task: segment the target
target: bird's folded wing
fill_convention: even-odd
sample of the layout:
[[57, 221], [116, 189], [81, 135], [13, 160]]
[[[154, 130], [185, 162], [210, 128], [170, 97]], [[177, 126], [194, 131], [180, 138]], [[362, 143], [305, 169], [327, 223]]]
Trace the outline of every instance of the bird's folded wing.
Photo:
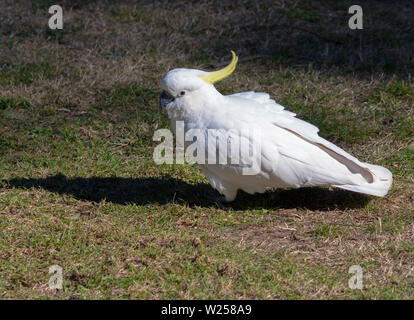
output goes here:
[[[388, 170], [382, 167], [361, 162], [356, 158], [337, 146], [321, 137], [318, 134], [319, 129], [315, 126], [309, 123], [295, 117], [294, 113], [284, 110], [284, 107], [272, 100], [268, 94], [250, 91], [231, 95], [227, 97], [238, 99], [245, 99], [254, 102], [247, 112], [251, 112], [256, 115], [271, 122], [276, 126], [287, 131], [309, 143], [314, 145], [348, 168], [351, 174], [359, 174], [364, 177], [367, 183], [371, 183], [375, 180], [392, 180], [392, 175]], [[289, 152], [290, 148], [286, 148], [287, 155], [293, 158], [297, 157], [298, 162], [302, 160], [296, 150]]]

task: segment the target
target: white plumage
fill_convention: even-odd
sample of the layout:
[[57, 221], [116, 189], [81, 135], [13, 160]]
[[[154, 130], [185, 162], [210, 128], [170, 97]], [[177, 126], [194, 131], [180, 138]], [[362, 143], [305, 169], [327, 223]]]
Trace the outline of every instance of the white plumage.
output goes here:
[[[242, 175], [243, 164], [233, 164], [229, 158], [226, 164], [201, 164], [200, 169], [205, 174], [211, 185], [223, 195], [228, 202], [234, 200], [239, 189], [249, 193], [261, 193], [269, 189], [282, 188], [295, 188], [313, 186], [331, 186], [376, 196], [385, 196], [392, 184], [392, 173], [383, 167], [362, 162], [340, 148], [319, 136], [317, 127], [295, 117], [294, 113], [285, 110], [265, 93], [245, 92], [224, 96], [217, 91], [212, 83], [221, 79], [233, 71], [237, 62], [237, 58], [233, 52], [233, 62], [222, 70], [210, 73], [191, 69], [176, 69], [169, 72], [162, 78], [161, 85], [166, 92], [161, 98], [161, 105], [166, 108], [174, 130], [175, 121], [184, 121], [186, 131], [192, 128], [200, 129], [207, 136], [207, 129], [221, 129], [225, 132], [237, 130], [244, 127], [260, 130], [260, 142], [250, 135], [244, 137], [252, 147], [261, 144], [259, 159], [254, 159], [261, 170], [255, 175]], [[207, 150], [207, 154], [217, 150]]]

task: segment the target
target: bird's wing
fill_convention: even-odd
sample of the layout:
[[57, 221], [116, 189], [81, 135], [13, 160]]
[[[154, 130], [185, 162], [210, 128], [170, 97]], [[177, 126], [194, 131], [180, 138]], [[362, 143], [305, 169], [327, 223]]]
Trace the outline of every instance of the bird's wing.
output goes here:
[[[269, 119], [275, 120], [280, 126], [290, 128], [295, 127], [295, 131], [297, 130], [299, 134], [306, 136], [317, 136], [319, 129], [315, 126], [307, 122], [297, 118], [295, 113], [285, 110], [285, 108], [274, 100], [270, 98], [269, 94], [260, 92], [249, 91], [226, 96], [234, 101], [239, 100], [238, 102], [244, 104], [247, 102], [237, 99], [239, 98], [248, 100], [250, 106], [249, 111], [256, 114], [261, 113]], [[250, 104], [254, 101], [254, 105]]]
[[[300, 119], [296, 118], [294, 113], [284, 110], [284, 107], [278, 104], [265, 93], [257, 93], [250, 91], [227, 96], [231, 102], [229, 105], [242, 105], [243, 112], [249, 117], [254, 116], [256, 120], [265, 123], [270, 123], [279, 128], [302, 140], [303, 143], [299, 143], [296, 148], [291, 145], [292, 138], [281, 139], [276, 142], [280, 155], [287, 157], [312, 166], [322, 167], [329, 164], [322, 163], [318, 163], [318, 156], [325, 158], [324, 156], [329, 155], [329, 160], [333, 159], [349, 170], [349, 175], [357, 175], [363, 177], [362, 182], [356, 184], [347, 182], [339, 187], [346, 189], [377, 195], [384, 195], [388, 190], [392, 182], [392, 175], [390, 171], [383, 167], [361, 162], [356, 158], [337, 146], [321, 137], [318, 134], [319, 129], [315, 126]], [[318, 148], [318, 152], [308, 152], [308, 144]], [[335, 167], [331, 165], [330, 170]], [[330, 174], [335, 172], [325, 172]]]
[[276, 102], [275, 100], [271, 99], [269, 94], [261, 92], [247, 91], [249, 92], [243, 92], [230, 95], [226, 97], [232, 98], [237, 97], [254, 101], [258, 103], [263, 106], [266, 110], [268, 110], [272, 112], [277, 112], [284, 111], [288, 114], [293, 116], [297, 115], [295, 113], [284, 110], [284, 107]]

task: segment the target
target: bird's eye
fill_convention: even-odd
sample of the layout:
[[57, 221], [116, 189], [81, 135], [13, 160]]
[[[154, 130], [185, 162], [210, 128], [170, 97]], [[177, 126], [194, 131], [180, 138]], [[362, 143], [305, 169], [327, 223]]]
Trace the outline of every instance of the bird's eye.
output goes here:
[[185, 91], [181, 91], [180, 94], [180, 96], [184, 96], [185, 95]]

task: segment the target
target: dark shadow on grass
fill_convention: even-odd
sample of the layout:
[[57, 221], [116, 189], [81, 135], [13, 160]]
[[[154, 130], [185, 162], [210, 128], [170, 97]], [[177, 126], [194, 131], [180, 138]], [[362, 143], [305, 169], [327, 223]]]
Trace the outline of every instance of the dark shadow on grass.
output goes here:
[[[78, 199], [95, 202], [99, 202], [104, 199], [108, 202], [125, 205], [130, 204], [144, 205], [149, 204], [166, 204], [174, 202], [187, 205], [191, 207], [197, 206], [206, 207], [217, 207], [217, 204], [206, 198], [202, 194], [219, 195], [207, 184], [189, 184], [183, 181], [169, 177], [159, 178], [126, 178], [114, 177], [68, 178], [63, 175], [57, 175], [44, 178], [34, 179], [18, 178], [4, 181], [0, 181], [0, 186], [4, 185], [19, 188], [41, 188], [53, 192], [71, 195]], [[279, 190], [262, 194], [250, 195], [240, 191], [237, 199], [229, 205], [235, 210], [254, 209], [302, 208], [312, 210], [331, 210], [336, 209], [359, 208], [365, 206], [371, 198], [367, 196], [351, 192], [340, 190], [331, 191], [326, 188], [304, 188], [291, 190]]]

